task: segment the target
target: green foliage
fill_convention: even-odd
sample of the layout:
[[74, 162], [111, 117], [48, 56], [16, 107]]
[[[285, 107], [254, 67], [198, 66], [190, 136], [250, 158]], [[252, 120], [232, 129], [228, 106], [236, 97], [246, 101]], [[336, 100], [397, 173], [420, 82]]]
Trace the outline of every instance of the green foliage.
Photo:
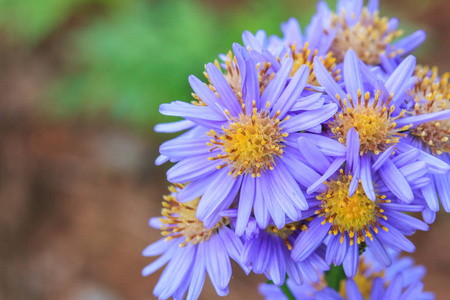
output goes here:
[[343, 266], [344, 265], [334, 266], [336, 265], [331, 265], [329, 270], [325, 272], [325, 277], [326, 281], [328, 284], [328, 286], [339, 292], [340, 286], [341, 281], [347, 279], [347, 277], [344, 271]]
[[253, 2], [228, 11], [217, 11], [193, 1], [164, 1], [152, 3], [138, 1], [124, 9], [115, 11], [105, 18], [98, 19], [75, 35], [73, 53], [75, 63], [82, 66], [81, 70], [62, 79], [54, 89], [52, 107], [55, 112], [65, 115], [80, 112], [95, 113], [106, 109], [110, 111], [113, 118], [128, 121], [140, 127], [152, 126], [158, 122], [174, 120], [159, 115], [158, 106], [162, 103], [176, 100], [191, 101], [191, 91], [187, 79], [190, 74], [203, 77], [204, 64], [217, 59], [217, 53], [225, 53], [230, 49], [233, 42], [240, 41], [243, 29], [249, 29], [254, 32], [261, 28], [268, 28], [269, 33], [279, 33], [279, 23], [291, 16], [286, 7], [272, 1]]
[[180, 1], [172, 5], [155, 4], [153, 8], [142, 2], [129, 6], [127, 11], [118, 11], [103, 19], [98, 20], [80, 32], [75, 37], [75, 48], [76, 62], [82, 65], [82, 71], [67, 77], [59, 83], [55, 90], [56, 99], [53, 104], [62, 113], [83, 110], [94, 112], [109, 107], [114, 118], [128, 119], [137, 124], [154, 123], [159, 115], [157, 111], [160, 103], [177, 99], [186, 100], [190, 98], [187, 77], [193, 71], [200, 75], [206, 62], [213, 57], [207, 55], [217, 49], [216, 41], [211, 18], [199, 8]]

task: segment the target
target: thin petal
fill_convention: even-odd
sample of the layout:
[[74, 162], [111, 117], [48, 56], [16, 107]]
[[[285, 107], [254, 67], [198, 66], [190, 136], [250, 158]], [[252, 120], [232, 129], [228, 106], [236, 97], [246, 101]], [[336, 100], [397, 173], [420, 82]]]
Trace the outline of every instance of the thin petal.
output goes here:
[[169, 123], [164, 123], [156, 124], [154, 128], [155, 132], [168, 133], [178, 132], [184, 130], [188, 129], [194, 126], [195, 124], [194, 122], [187, 120], [180, 120], [182, 121], [178, 121]]
[[322, 225], [323, 218], [315, 218], [308, 226], [308, 230], [302, 232], [296, 240], [293, 248], [291, 254], [292, 259], [298, 262], [304, 260], [310, 256], [323, 242], [326, 237], [331, 226], [328, 222]]
[[[220, 96], [220, 102], [216, 102], [224, 109], [228, 109], [233, 116], [237, 116], [242, 110], [237, 99], [235, 94], [227, 81], [224, 77], [221, 71], [214, 65], [214, 64], [210, 63], [206, 65], [206, 70], [209, 78], [214, 87]], [[209, 87], [205, 87], [210, 91], [214, 94]], [[200, 97], [202, 100], [204, 99]]]
[[284, 117], [291, 109], [298, 100], [305, 86], [309, 76], [309, 67], [306, 65], [302, 65], [291, 80], [288, 85], [274, 105], [271, 111], [280, 111], [278, 118], [283, 119]]
[[359, 262], [359, 248], [357, 242], [357, 237], [356, 235], [352, 238], [354, 239], [354, 243], [348, 247], [347, 253], [345, 257], [343, 262], [343, 266], [345, 273], [349, 278], [353, 278], [356, 274], [358, 268]]
[[314, 73], [321, 86], [323, 86], [327, 89], [327, 93], [334, 101], [338, 102], [336, 96], [337, 95], [339, 95], [341, 99], [345, 99], [347, 96], [342, 89], [336, 82], [329, 72], [324, 66], [321, 60], [317, 57], [315, 57], [314, 60]]
[[406, 87], [410, 84], [411, 80], [416, 64], [416, 58], [412, 56], [409, 56], [402, 61], [402, 62], [395, 70], [391, 75], [387, 81], [385, 85], [390, 94], [394, 94], [394, 98], [392, 99], [392, 103], [396, 103], [406, 91]]
[[347, 299], [350, 300], [364, 300], [363, 296], [362, 296], [358, 286], [352, 279], [347, 279], [345, 282]]
[[204, 243], [204, 248], [203, 259], [205, 259], [206, 270], [207, 270], [210, 279], [214, 287], [218, 293], [222, 290], [227, 289], [232, 273], [230, 260], [227, 253], [226, 249], [222, 241], [218, 235], [212, 235], [207, 243]]
[[330, 104], [324, 105], [321, 109], [315, 110], [306, 111], [292, 117], [284, 123], [285, 125], [284, 130], [287, 132], [295, 132], [308, 129], [322, 123], [326, 121], [330, 118], [336, 113], [337, 109], [337, 104]]
[[365, 91], [364, 90], [363, 82], [359, 65], [359, 60], [354, 50], [348, 50], [345, 55], [343, 68], [344, 70], [344, 77], [346, 89], [354, 101], [358, 98], [358, 91], [360, 91], [360, 95], [364, 96]]
[[372, 179], [371, 164], [371, 156], [367, 154], [362, 156], [361, 161], [361, 183], [364, 190], [368, 198], [372, 200], [373, 201], [375, 201], [376, 197]]
[[307, 193], [310, 194], [317, 190], [318, 187], [341, 167], [345, 160], [345, 158], [341, 157], [337, 157], [332, 163], [327, 171], [323, 174], [321, 178], [320, 178], [313, 184], [307, 189]]
[[271, 102], [272, 107], [275, 103], [274, 99], [278, 99], [283, 91], [285, 87], [291, 71], [292, 70], [293, 62], [292, 60], [286, 60], [282, 65], [280, 70], [276, 73], [274, 78], [270, 82], [264, 91], [261, 97], [261, 103]]
[[241, 236], [244, 232], [247, 226], [253, 206], [254, 201], [255, 197], [255, 190], [256, 180], [250, 176], [246, 176], [243, 180], [240, 195], [239, 203], [237, 220], [236, 227], [236, 235]]
[[389, 188], [393, 193], [403, 201], [410, 203], [414, 200], [414, 195], [407, 181], [401, 172], [394, 165], [391, 160], [387, 160], [380, 168], [378, 173], [383, 181]]
[[327, 158], [317, 147], [304, 137], [300, 137], [298, 140], [298, 146], [300, 151], [304, 156], [308, 158], [308, 161], [313, 162], [315, 162], [311, 165], [320, 173], [324, 174], [329, 167], [330, 163]]
[[390, 157], [393, 153], [395, 146], [392, 146], [388, 148], [380, 155], [374, 157], [378, 157], [372, 166], [372, 171], [375, 172], [384, 164], [386, 160], [390, 158]]

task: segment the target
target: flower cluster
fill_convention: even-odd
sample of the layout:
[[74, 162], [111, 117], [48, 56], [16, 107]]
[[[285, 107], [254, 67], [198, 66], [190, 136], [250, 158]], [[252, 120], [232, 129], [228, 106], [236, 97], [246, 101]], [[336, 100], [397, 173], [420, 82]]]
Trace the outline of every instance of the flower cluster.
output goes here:
[[[162, 217], [150, 220], [150, 225], [161, 230], [164, 237], [144, 250], [143, 256], [161, 256], [143, 270], [145, 277], [167, 264], [153, 292], [160, 299], [198, 299], [207, 273], [218, 295], [226, 296], [232, 273], [230, 258], [238, 263], [246, 273], [264, 274], [274, 285], [260, 287], [268, 299], [281, 299], [279, 286], [290, 289], [297, 299], [382, 299], [429, 299], [431, 294], [421, 293], [424, 268], [413, 268], [408, 258], [398, 258], [399, 251], [414, 252], [415, 246], [407, 237], [419, 230], [426, 231], [435, 220], [440, 201], [445, 211], [450, 212], [450, 146], [449, 73], [439, 75], [437, 68], [416, 65], [416, 58], [409, 54], [425, 40], [425, 32], [419, 31], [402, 39], [397, 20], [379, 16], [377, 0], [370, 0], [365, 7], [363, 0], [340, 0], [334, 12], [321, 1], [304, 35], [294, 18], [281, 25], [283, 36], [268, 36], [261, 30], [255, 34], [245, 31], [242, 36], [243, 44], [234, 43], [231, 51], [205, 66], [205, 81], [190, 75], [189, 82], [193, 91], [191, 103], [176, 101], [159, 106], [163, 115], [182, 117], [181, 121], [157, 125], [154, 130], [168, 133], [183, 132], [177, 137], [162, 144], [156, 163], [174, 162], [167, 174], [171, 194], [164, 197]], [[341, 267], [342, 275], [333, 288], [328, 275], [336, 272]], [[411, 212], [421, 213], [423, 221], [411, 216]]]

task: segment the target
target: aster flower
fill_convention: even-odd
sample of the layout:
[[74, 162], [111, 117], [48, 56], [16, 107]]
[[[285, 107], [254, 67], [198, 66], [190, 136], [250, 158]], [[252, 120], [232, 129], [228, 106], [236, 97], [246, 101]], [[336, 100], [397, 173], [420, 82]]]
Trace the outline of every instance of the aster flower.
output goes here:
[[[450, 165], [450, 145], [449, 141], [450, 131], [450, 95], [449, 72], [439, 77], [437, 68], [430, 69], [427, 67], [417, 66], [415, 73], [417, 79], [415, 84], [408, 92], [408, 97], [404, 103], [404, 107], [407, 115], [418, 117], [418, 119], [409, 130], [409, 135], [405, 140], [410, 145], [425, 152], [435, 156]], [[424, 212], [424, 219], [429, 223], [433, 222], [435, 218], [435, 214], [439, 209], [439, 198], [446, 212], [450, 212], [450, 174], [430, 174], [429, 177], [432, 182], [425, 192], [429, 195], [427, 198], [428, 209]], [[410, 147], [405, 147], [404, 151], [412, 151]], [[428, 121], [430, 115], [436, 116], [432, 120]]]
[[311, 104], [300, 97], [309, 75], [309, 68], [303, 65], [293, 77], [288, 79], [294, 63], [291, 57], [281, 61], [281, 68], [276, 72], [269, 75], [263, 71], [265, 67], [252, 59], [248, 50], [237, 44], [233, 44], [234, 58], [228, 61], [225, 74], [221, 73], [220, 66], [211, 63], [206, 66], [206, 74], [210, 82], [208, 86], [192, 75], [189, 79], [198, 101], [192, 104], [179, 101], [161, 105], [160, 112], [166, 115], [184, 117], [190, 123], [162, 125], [165, 130], [176, 130], [193, 126], [183, 136], [164, 143], [160, 148], [163, 160], [169, 159], [178, 163], [167, 172], [169, 182], [190, 182], [189, 186], [181, 191], [178, 198], [180, 202], [186, 202], [202, 195], [196, 214], [198, 219], [204, 221], [207, 227], [217, 223], [220, 213], [231, 205], [239, 192], [236, 232], [240, 236], [244, 231], [252, 211], [260, 228], [266, 228], [271, 219], [279, 229], [284, 228], [286, 215], [293, 220], [300, 220], [302, 211], [308, 208], [307, 202], [300, 188], [295, 174], [288, 171], [286, 157], [296, 156], [299, 152], [296, 148], [296, 138], [289, 135], [302, 130], [315, 130], [338, 110], [335, 104]]
[[[291, 255], [295, 261], [300, 262], [304, 260], [325, 242], [327, 247], [325, 259], [328, 264], [343, 265], [344, 270], [348, 277], [355, 276], [358, 266], [359, 249], [366, 245], [382, 265], [389, 265], [391, 260], [385, 248], [389, 248], [399, 251], [413, 252], [416, 248], [405, 236], [411, 235], [417, 230], [428, 230], [427, 224], [401, 212], [421, 212], [425, 207], [414, 204], [403, 204], [393, 193], [376, 172], [370, 174], [376, 188], [374, 189], [375, 199], [371, 200], [365, 192], [361, 182], [357, 182], [357, 186], [353, 194], [349, 195], [348, 190], [354, 181], [353, 176], [341, 169], [322, 185], [323, 191], [316, 197], [318, 201], [314, 203], [310, 201], [311, 208], [317, 207], [314, 218], [308, 225], [308, 229], [301, 232], [294, 243]], [[426, 172], [415, 172], [417, 162], [406, 163], [402, 160], [387, 160], [389, 166], [398, 168], [410, 186], [414, 187], [421, 183], [421, 178]], [[418, 187], [413, 191], [417, 193]]]
[[[388, 78], [384, 83], [370, 72], [365, 64], [360, 61], [353, 50], [348, 50], [343, 64], [344, 76], [344, 86], [342, 87], [336, 83], [318, 59], [315, 60], [315, 73], [320, 83], [326, 88], [326, 92], [332, 101], [339, 103], [341, 110], [334, 115], [334, 119], [328, 124], [331, 131], [331, 139], [327, 140], [320, 136], [308, 136], [308, 142], [317, 142], [326, 145], [327, 156], [334, 157], [334, 161], [329, 170], [307, 189], [307, 193], [313, 193], [319, 185], [338, 169], [343, 162], [347, 162], [347, 169], [352, 170], [353, 181], [349, 188], [349, 196], [353, 195], [360, 179], [363, 188], [368, 198], [374, 201], [376, 197], [371, 177], [372, 171], [377, 171], [383, 182], [395, 196], [405, 203], [411, 203], [414, 199], [412, 188], [403, 174], [388, 158], [394, 153], [403, 154], [408, 152], [406, 140], [407, 135], [406, 131], [418, 122], [441, 120], [443, 116], [439, 114], [427, 114], [419, 116], [405, 116], [405, 110], [398, 110], [407, 96], [406, 91], [414, 85], [415, 79], [412, 75], [415, 67], [415, 58], [410, 56], [403, 61]], [[419, 150], [416, 167], [418, 173], [426, 167], [428, 172], [434, 174], [446, 174], [450, 170], [450, 166], [441, 160]], [[317, 154], [310, 151], [306, 152], [300, 147], [302, 154], [312, 161], [316, 160]], [[345, 146], [346, 150], [344, 155], [341, 147], [337, 147], [335, 141]]]
[[[228, 285], [232, 274], [230, 258], [240, 263], [240, 255], [243, 245], [241, 241], [227, 225], [231, 222], [227, 217], [222, 217], [212, 228], [206, 228], [202, 222], [196, 219], [195, 215], [200, 198], [184, 203], [180, 203], [177, 198], [178, 194], [185, 186], [177, 184], [170, 187], [171, 194], [164, 197], [162, 213], [163, 217], [150, 219], [150, 226], [161, 230], [164, 238], [148, 246], [143, 252], [144, 256], [161, 256], [142, 270], [143, 276], [148, 276], [167, 264], [154, 290], [154, 295], [160, 299], [167, 299], [171, 297], [175, 299], [183, 299], [187, 293], [187, 299], [197, 299], [202, 289], [207, 272], [217, 293], [221, 296], [228, 295]], [[248, 273], [249, 269], [242, 264], [243, 269]]]
[[[266, 33], [261, 29], [254, 35], [248, 31], [245, 31], [242, 36], [243, 43], [250, 51], [253, 58], [261, 63], [270, 62], [270, 70], [278, 71], [281, 67], [280, 60], [289, 57], [293, 58], [293, 66], [291, 70], [290, 77], [294, 76], [301, 66], [305, 65], [309, 67], [310, 71], [304, 96], [310, 95], [309, 91], [316, 92], [322, 92], [323, 90], [318, 82], [314, 73], [314, 58], [318, 57], [334, 79], [339, 82], [341, 77], [340, 74], [341, 70], [336, 67], [336, 60], [331, 53], [323, 50], [328, 48], [318, 45], [319, 37], [315, 32], [315, 28], [319, 28], [320, 24], [314, 18], [312, 23], [308, 28], [311, 38], [303, 37], [297, 20], [292, 18], [287, 22], [282, 24], [281, 28], [286, 37], [282, 38], [275, 36], [270, 37], [269, 42], [266, 37]], [[226, 56], [221, 56], [224, 61]]]
[[329, 265], [324, 260], [324, 251], [320, 249], [309, 256], [309, 258], [299, 263], [295, 262], [291, 259], [290, 252], [295, 239], [302, 230], [306, 230], [306, 226], [303, 220], [298, 222], [290, 222], [281, 229], [277, 229], [275, 225], [270, 225], [264, 230], [259, 230], [246, 238], [241, 257], [242, 263], [252, 268], [253, 272], [257, 274], [263, 274], [276, 285], [283, 285], [287, 276], [297, 284], [301, 284], [305, 278], [317, 283], [319, 280], [319, 273], [329, 269]]
[[[415, 266], [413, 260], [409, 257], [399, 257], [398, 253], [391, 254], [395, 259], [390, 267], [381, 266], [373, 257], [372, 253], [368, 249], [360, 258], [360, 267], [356, 275], [353, 279], [343, 279], [340, 283], [337, 291], [328, 286], [323, 275], [319, 283], [307, 282], [302, 285], [298, 285], [292, 280], [287, 280], [287, 285], [295, 298], [304, 300], [315, 299], [332, 300], [347, 299], [351, 300], [368, 299], [374, 300], [391, 299], [426, 300], [434, 299], [434, 294], [423, 291], [424, 284], [422, 280], [427, 270], [422, 266]], [[282, 300], [287, 299], [286, 297], [278, 286], [267, 284], [261, 284], [258, 291], [264, 296], [266, 300]]]
[[379, 0], [369, 0], [366, 7], [363, 0], [340, 0], [337, 4], [336, 12], [330, 10], [326, 3], [322, 1], [318, 5], [318, 12], [316, 17], [321, 19], [326, 41], [321, 42], [325, 45], [330, 45], [328, 51], [332, 52], [336, 58], [338, 63], [343, 62], [346, 51], [350, 49], [354, 50], [362, 61], [369, 65], [381, 65], [386, 72], [390, 73], [402, 58], [413, 51], [424, 42], [426, 35], [422, 29], [408, 36], [393, 42], [403, 35], [403, 31], [398, 29], [399, 21], [395, 18], [380, 17], [378, 12], [379, 6]]

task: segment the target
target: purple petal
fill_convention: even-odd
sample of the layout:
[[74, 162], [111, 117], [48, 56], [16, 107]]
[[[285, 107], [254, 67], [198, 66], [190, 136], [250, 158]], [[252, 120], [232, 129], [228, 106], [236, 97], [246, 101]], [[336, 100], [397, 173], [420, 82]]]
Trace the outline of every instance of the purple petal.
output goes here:
[[324, 155], [331, 156], [345, 156], [347, 152], [347, 151], [344, 145], [343, 145], [337, 141], [328, 137], [315, 134], [304, 133], [300, 133], [299, 136], [304, 137], [306, 138], [317, 146]]
[[345, 160], [345, 158], [339, 157], [332, 162], [332, 163], [327, 171], [323, 174], [321, 178], [320, 178], [313, 184], [307, 189], [307, 194], [310, 194], [317, 190], [318, 187], [341, 167]]
[[408, 56], [408, 57], [404, 59], [400, 65], [394, 71], [386, 82], [385, 86], [389, 93], [394, 94], [394, 98], [392, 99], [392, 103], [396, 103], [397, 99], [400, 99], [402, 95], [406, 92], [406, 88], [409, 84], [413, 74], [416, 64], [416, 58], [412, 56]]
[[364, 300], [364, 297], [362, 296], [358, 286], [352, 279], [347, 279], [345, 282], [346, 289], [345, 289], [347, 297], [348, 300]]
[[404, 52], [401, 54], [405, 55], [410, 53], [416, 49], [418, 47], [425, 41], [427, 36], [425, 31], [421, 30], [418, 30], [412, 34], [400, 40], [394, 44], [394, 49], [402, 49]]
[[199, 220], [203, 220], [207, 218], [217, 210], [221, 205], [224, 200], [228, 198], [234, 198], [235, 194], [233, 195], [234, 192], [237, 193], [237, 190], [234, 189], [235, 185], [240, 185], [241, 181], [241, 177], [235, 180], [226, 170], [222, 170], [204, 193], [199, 203], [197, 208], [196, 215]]
[[337, 100], [336, 95], [340, 95], [341, 99], [345, 99], [347, 96], [342, 89], [336, 82], [335, 80], [324, 66], [320, 59], [316, 56], [314, 59], [314, 72], [316, 76], [317, 79], [321, 85], [327, 89], [327, 94], [333, 99], [337, 102]]
[[236, 235], [241, 236], [244, 232], [248, 223], [253, 206], [254, 201], [255, 197], [255, 190], [256, 180], [250, 176], [245, 176], [242, 183], [242, 187], [240, 193], [239, 205], [238, 212], [236, 227]]
[[330, 163], [327, 158], [315, 145], [310, 142], [304, 137], [300, 137], [298, 140], [298, 146], [300, 151], [304, 156], [308, 158], [308, 161], [313, 162], [315, 162], [311, 165], [320, 173], [324, 174], [329, 167]]
[[222, 241], [218, 235], [211, 235], [209, 241], [204, 244], [203, 251], [204, 249], [203, 258], [205, 261], [206, 269], [209, 275], [209, 277], [216, 291], [225, 290], [228, 286], [232, 273], [230, 260], [227, 253], [226, 249]]
[[349, 246], [345, 257], [343, 262], [343, 266], [345, 273], [349, 278], [353, 278], [356, 274], [358, 268], [359, 260], [359, 248], [357, 243], [357, 239], [356, 234], [353, 238], [354, 240], [354, 244]]
[[326, 121], [330, 118], [336, 113], [337, 109], [337, 104], [327, 104], [329, 105], [324, 105], [321, 109], [315, 110], [306, 111], [292, 117], [284, 123], [285, 125], [284, 130], [289, 133], [308, 129], [322, 123]]
[[407, 181], [403, 175], [395, 166], [391, 160], [387, 160], [380, 168], [379, 174], [383, 181], [395, 195], [403, 201], [410, 203], [414, 200], [414, 196], [412, 191]]
[[[206, 65], [206, 69], [208, 76], [216, 90], [220, 96], [220, 102], [216, 102], [224, 109], [228, 109], [233, 116], [238, 116], [242, 110], [237, 99], [235, 94], [227, 81], [224, 77], [221, 71], [214, 65], [214, 64], [210, 63]], [[206, 88], [212, 92], [207, 86]], [[200, 97], [202, 100], [204, 99]]]
[[365, 91], [364, 89], [363, 82], [359, 65], [359, 60], [354, 50], [348, 50], [345, 55], [343, 67], [345, 84], [346, 89], [352, 98], [353, 101], [357, 101], [358, 97], [358, 91], [359, 89], [363, 98]]
[[284, 62], [280, 70], [276, 73], [274, 78], [270, 82], [264, 91], [261, 97], [261, 103], [264, 104], [270, 102], [272, 107], [275, 103], [274, 100], [279, 98], [285, 87], [291, 71], [293, 64], [293, 59]]
[[372, 171], [375, 172], [384, 164], [386, 160], [390, 158], [390, 156], [394, 153], [393, 151], [395, 147], [393, 146], [392, 146], [388, 148], [380, 155], [373, 158], [378, 157], [372, 166]]
[[205, 155], [192, 157], [184, 159], [179, 162], [167, 171], [167, 178], [169, 182], [176, 183], [183, 183], [195, 180], [207, 175], [217, 170], [217, 166], [221, 164], [220, 160], [215, 162], [208, 160], [210, 153]]
[[195, 124], [194, 122], [187, 120], [180, 120], [182, 121], [178, 121], [169, 123], [162, 123], [155, 125], [154, 129], [156, 133], [157, 132], [166, 133], [170, 133], [182, 131], [190, 128], [194, 126]]
[[328, 232], [331, 227], [331, 224], [327, 222], [323, 225], [321, 223], [324, 218], [315, 218], [308, 226], [307, 230], [302, 232], [296, 240], [292, 249], [291, 254], [292, 259], [297, 262], [302, 261], [309, 257], [322, 243], [327, 236]]
[[368, 198], [372, 200], [373, 201], [375, 201], [376, 197], [375, 193], [372, 179], [371, 164], [371, 156], [367, 154], [366, 154], [361, 157], [361, 183], [364, 190]]

